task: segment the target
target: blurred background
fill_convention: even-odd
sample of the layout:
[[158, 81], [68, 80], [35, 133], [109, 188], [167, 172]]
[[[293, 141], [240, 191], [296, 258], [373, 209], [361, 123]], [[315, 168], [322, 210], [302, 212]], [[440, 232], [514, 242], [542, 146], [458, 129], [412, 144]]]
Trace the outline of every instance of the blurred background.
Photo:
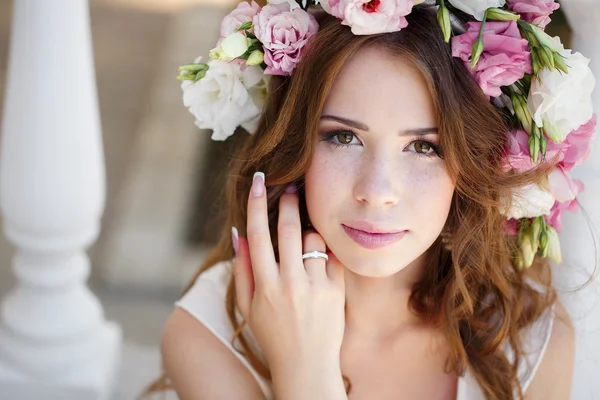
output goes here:
[[[178, 65], [191, 61], [199, 55], [207, 56], [217, 39], [221, 18], [237, 4], [238, 0], [91, 0], [89, 9], [107, 182], [106, 199], [99, 237], [88, 251], [92, 267], [88, 285], [103, 307], [106, 320], [116, 322], [122, 331], [121, 368], [112, 399], [132, 399], [161, 371], [158, 346], [162, 327], [176, 300], [199, 266], [207, 250], [216, 240], [215, 229], [218, 225], [218, 197], [228, 156], [236, 141], [216, 143], [209, 140], [210, 133], [199, 131], [193, 123], [193, 118], [182, 105], [180, 86], [175, 79]], [[0, 110], [3, 110], [13, 6], [18, 0], [0, 0]], [[0, 300], [16, 287], [16, 278], [11, 266], [16, 247], [0, 234]], [[560, 35], [568, 48], [571, 34], [567, 21], [559, 9], [547, 31], [552, 35]]]

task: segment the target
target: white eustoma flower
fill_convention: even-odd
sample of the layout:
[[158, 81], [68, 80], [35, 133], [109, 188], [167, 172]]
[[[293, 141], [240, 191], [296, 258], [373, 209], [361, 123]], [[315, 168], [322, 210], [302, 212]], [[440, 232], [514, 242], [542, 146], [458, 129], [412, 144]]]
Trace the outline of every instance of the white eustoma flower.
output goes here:
[[492, 7], [496, 8], [501, 7], [505, 5], [505, 0], [448, 0], [452, 6], [473, 16], [479, 21], [482, 21], [484, 14], [486, 9]]
[[579, 53], [572, 54], [570, 49], [560, 51], [561, 56], [565, 56], [569, 74], [565, 74], [557, 69], [553, 71], [544, 68], [539, 75], [540, 81], [533, 78], [528, 100], [528, 107], [537, 126], [542, 127], [546, 122], [546, 132], [553, 142], [563, 142], [568, 134], [590, 120], [593, 114], [592, 100], [591, 96], [595, 85], [595, 78], [589, 66], [590, 60]]
[[195, 123], [200, 129], [213, 129], [212, 140], [223, 140], [232, 135], [238, 126], [252, 128], [253, 121], [257, 119], [263, 107], [266, 94], [266, 78], [259, 66], [248, 66], [242, 72], [240, 63], [215, 60], [211, 60], [205, 77], [196, 82], [186, 81], [182, 82], [183, 98], [184, 104], [196, 119]]
[[554, 196], [547, 190], [536, 184], [530, 184], [513, 191], [510, 208], [506, 207], [501, 210], [502, 215], [506, 216], [508, 219], [512, 218], [516, 219], [527, 218], [532, 218], [549, 214], [555, 202]]

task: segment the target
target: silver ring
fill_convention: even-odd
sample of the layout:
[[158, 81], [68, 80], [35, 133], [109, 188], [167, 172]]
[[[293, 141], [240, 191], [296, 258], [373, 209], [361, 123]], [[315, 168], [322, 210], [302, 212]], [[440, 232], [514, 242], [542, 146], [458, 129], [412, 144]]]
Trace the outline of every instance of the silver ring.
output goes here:
[[303, 260], [308, 259], [317, 259], [321, 258], [327, 261], [328, 260], [328, 256], [326, 253], [318, 251], [312, 251], [303, 254], [302, 257]]

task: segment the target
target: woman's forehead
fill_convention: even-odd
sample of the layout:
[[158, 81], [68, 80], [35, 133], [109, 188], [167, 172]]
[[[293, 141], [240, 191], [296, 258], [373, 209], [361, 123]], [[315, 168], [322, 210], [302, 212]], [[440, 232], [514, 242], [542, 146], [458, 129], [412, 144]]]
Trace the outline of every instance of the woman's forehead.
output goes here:
[[379, 48], [371, 46], [359, 50], [347, 63], [336, 78], [324, 107], [323, 114], [332, 115], [360, 121], [369, 126], [374, 125], [388, 121], [397, 124], [408, 125], [412, 128], [430, 126], [435, 123], [435, 113], [433, 101], [426, 81], [421, 72], [408, 62], [403, 60], [399, 57], [392, 57]]

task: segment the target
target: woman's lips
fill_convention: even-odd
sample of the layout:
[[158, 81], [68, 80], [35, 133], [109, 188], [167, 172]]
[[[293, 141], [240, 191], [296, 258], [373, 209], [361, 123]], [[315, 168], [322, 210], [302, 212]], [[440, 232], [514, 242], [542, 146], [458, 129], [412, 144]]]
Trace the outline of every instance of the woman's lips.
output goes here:
[[346, 233], [358, 244], [368, 249], [376, 249], [384, 247], [401, 239], [407, 231], [403, 231], [394, 233], [372, 233], [360, 230], [343, 225], [342, 225]]

